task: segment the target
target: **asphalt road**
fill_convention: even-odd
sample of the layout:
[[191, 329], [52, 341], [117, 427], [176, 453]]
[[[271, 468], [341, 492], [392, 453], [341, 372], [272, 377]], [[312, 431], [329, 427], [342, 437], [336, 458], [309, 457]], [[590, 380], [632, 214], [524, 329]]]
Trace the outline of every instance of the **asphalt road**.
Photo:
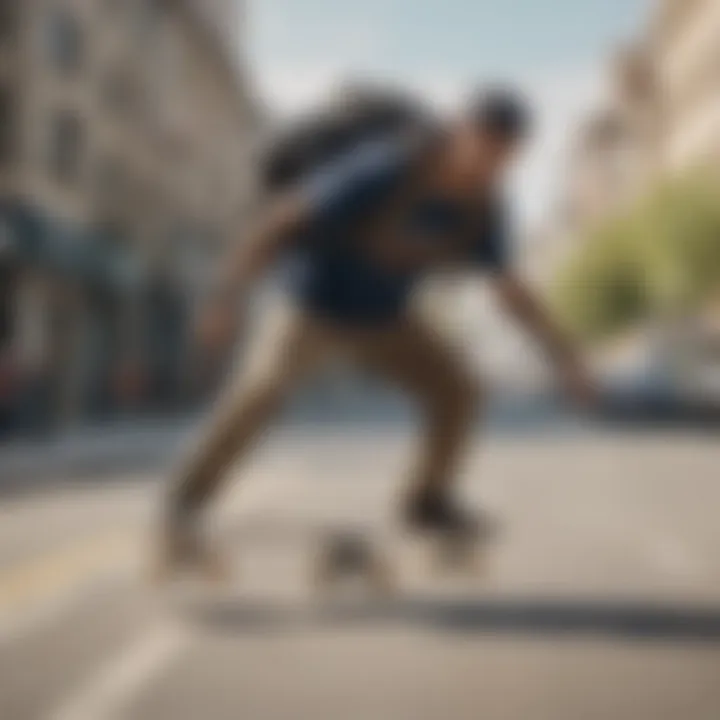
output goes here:
[[214, 590], [187, 585], [161, 589], [148, 582], [150, 528], [157, 504], [157, 485], [152, 478], [120, 477], [116, 483], [50, 490], [0, 502], [0, 719], [5, 720], [250, 720], [281, 719], [380, 720], [503, 719], [717, 720], [720, 713], [720, 449], [715, 438], [676, 434], [498, 438], [477, 446], [467, 470], [467, 495], [492, 507], [504, 521], [504, 533], [482, 577], [452, 578], [434, 575], [404, 546], [398, 573], [402, 590], [390, 598], [364, 597], [361, 592], [317, 598], [309, 569], [319, 546], [317, 529], [327, 523], [383, 525], [410, 449], [406, 436], [394, 432], [350, 434], [346, 430], [306, 436], [291, 433], [271, 440], [225, 499], [215, 529], [238, 570], [233, 586]]

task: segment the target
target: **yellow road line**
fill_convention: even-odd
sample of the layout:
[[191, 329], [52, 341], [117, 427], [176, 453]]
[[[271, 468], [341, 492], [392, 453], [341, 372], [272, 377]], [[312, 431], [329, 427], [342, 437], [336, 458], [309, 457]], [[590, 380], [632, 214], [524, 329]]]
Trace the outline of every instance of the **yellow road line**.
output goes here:
[[[0, 574], [0, 625], [12, 619], [25, 609], [39, 603], [50, 602], [59, 596], [78, 587], [109, 570], [114, 571], [125, 563], [140, 558], [144, 537], [142, 532], [126, 527], [86, 538], [42, 555]], [[284, 479], [280, 482], [264, 482], [248, 486], [244, 491], [239, 505], [232, 514], [234, 520], [262, 505], [265, 500], [288, 485]]]
[[132, 559], [138, 548], [138, 539], [126, 529], [84, 539], [69, 546], [31, 560], [0, 575], [0, 620], [40, 601], [49, 600], [110, 569], [118, 568], [123, 561]]

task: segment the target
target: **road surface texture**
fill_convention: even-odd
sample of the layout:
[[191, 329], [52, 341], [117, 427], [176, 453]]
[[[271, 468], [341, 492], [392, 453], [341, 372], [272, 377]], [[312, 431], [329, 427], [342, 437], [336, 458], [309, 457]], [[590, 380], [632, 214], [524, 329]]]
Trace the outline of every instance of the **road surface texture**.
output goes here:
[[161, 588], [150, 583], [149, 525], [157, 510], [158, 485], [154, 478], [127, 476], [70, 489], [67, 485], [0, 500], [0, 719], [5, 720], [438, 720], [645, 720], [718, 720], [720, 714], [720, 448], [715, 438], [686, 434], [614, 434], [607, 432], [492, 438], [470, 458], [465, 487], [469, 498], [486, 502], [502, 519], [505, 530], [480, 578], [447, 578], [422, 568], [415, 554], [398, 568], [402, 590], [387, 597], [365, 597], [358, 591], [318, 598], [311, 582], [311, 568], [325, 524], [380, 526], [392, 505], [410, 448], [409, 434], [395, 430], [351, 433], [347, 428], [325, 433], [284, 432], [268, 441], [238, 483], [228, 490], [214, 528], [237, 571], [233, 585], [212, 589], [187, 584]]

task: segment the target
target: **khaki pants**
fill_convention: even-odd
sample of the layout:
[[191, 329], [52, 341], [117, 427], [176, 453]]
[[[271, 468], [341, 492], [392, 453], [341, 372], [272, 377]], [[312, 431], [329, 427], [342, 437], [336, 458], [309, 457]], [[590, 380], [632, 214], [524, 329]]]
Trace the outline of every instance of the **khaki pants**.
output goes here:
[[223, 392], [196, 449], [185, 463], [174, 487], [176, 507], [195, 508], [207, 502], [217, 491], [231, 466], [246, 455], [284, 401], [309, 374], [319, 370], [328, 362], [339, 358], [348, 359], [396, 384], [417, 401], [424, 418], [424, 436], [411, 477], [412, 488], [416, 491], [439, 489], [453, 480], [475, 413], [479, 393], [478, 384], [451, 347], [419, 319], [407, 317], [385, 326], [359, 329], [335, 325], [309, 316], [297, 310], [284, 307], [270, 318], [243, 361], [241, 369]]

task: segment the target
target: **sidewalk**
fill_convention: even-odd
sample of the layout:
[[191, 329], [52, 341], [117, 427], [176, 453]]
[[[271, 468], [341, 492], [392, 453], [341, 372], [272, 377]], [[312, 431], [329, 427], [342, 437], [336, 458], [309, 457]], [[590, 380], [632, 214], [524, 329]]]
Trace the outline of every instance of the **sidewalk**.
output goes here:
[[77, 429], [51, 438], [36, 440], [15, 439], [0, 445], [0, 492], [27, 489], [50, 480], [66, 481], [83, 480], [158, 467], [170, 458], [175, 448], [192, 426], [192, 418], [179, 419], [126, 421], [98, 427]]

